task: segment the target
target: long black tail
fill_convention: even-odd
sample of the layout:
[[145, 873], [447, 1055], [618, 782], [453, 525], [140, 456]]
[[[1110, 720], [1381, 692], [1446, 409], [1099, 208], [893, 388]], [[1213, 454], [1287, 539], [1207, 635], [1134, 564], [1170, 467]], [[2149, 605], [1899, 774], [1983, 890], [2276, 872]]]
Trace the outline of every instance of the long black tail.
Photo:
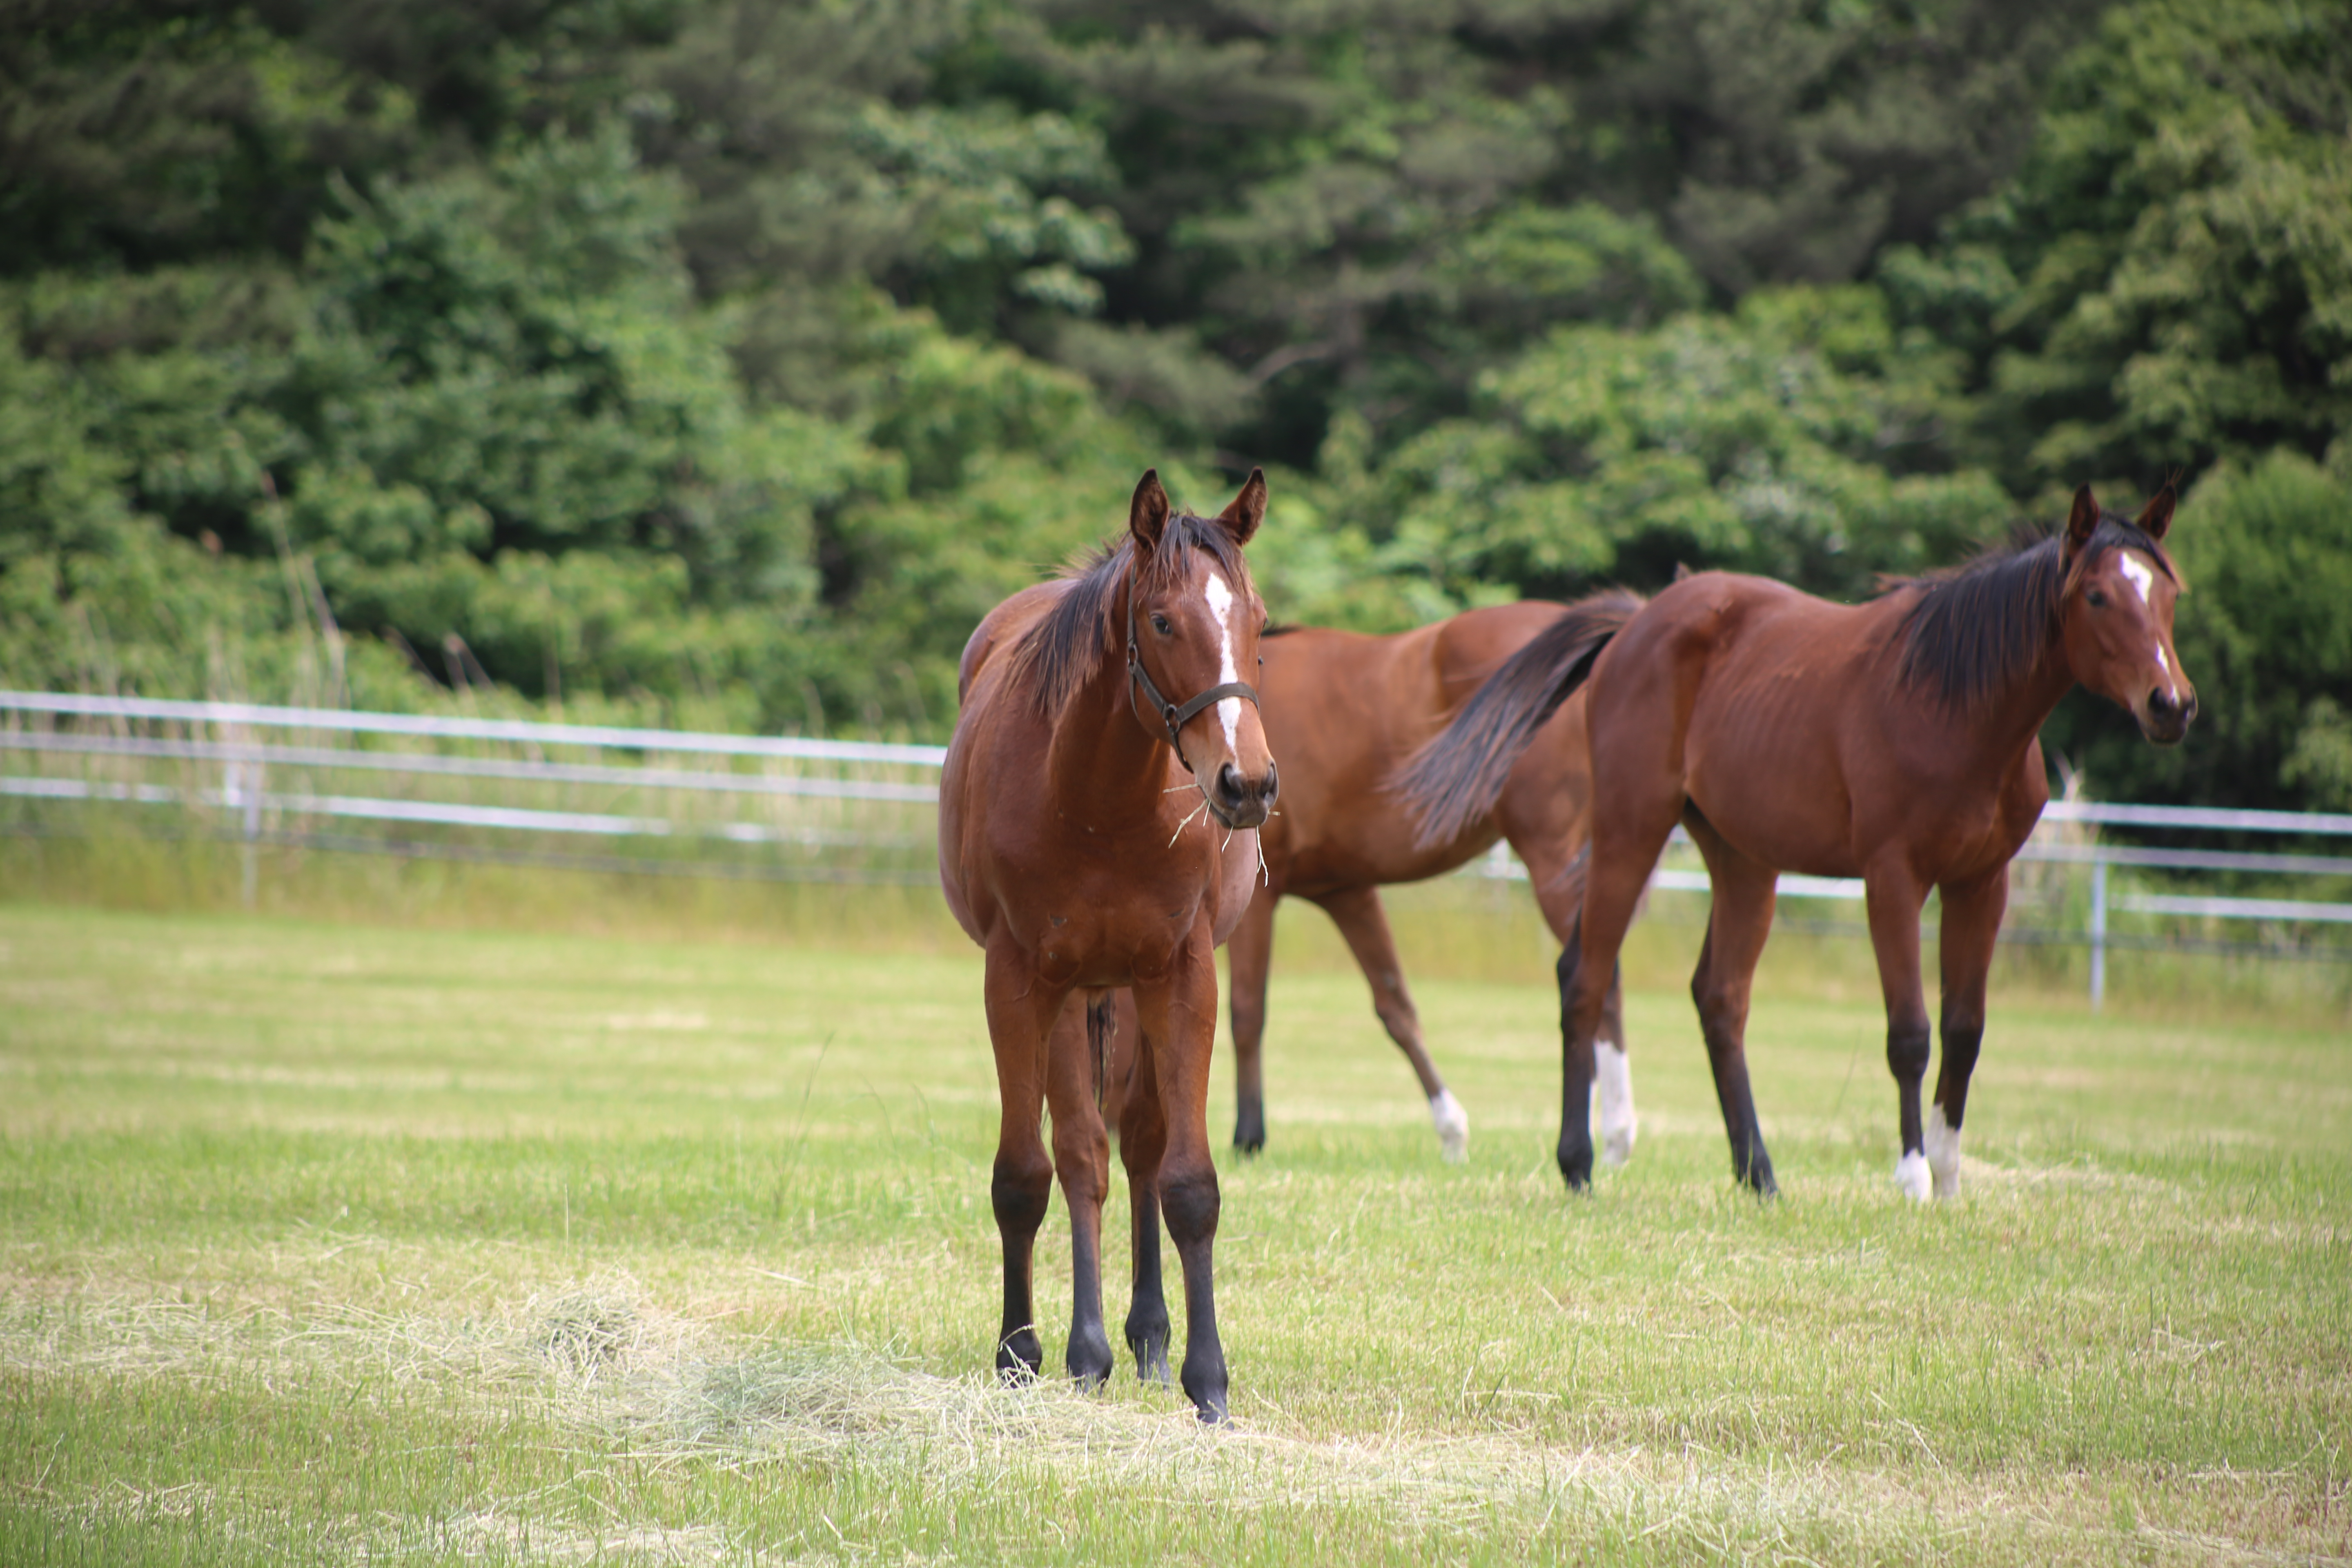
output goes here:
[[1406, 761], [1389, 780], [1388, 788], [1402, 797], [1417, 821], [1417, 843], [1423, 847], [1454, 840], [1494, 808], [1512, 768], [1538, 729], [1583, 682], [1601, 648], [1644, 605], [1645, 600], [1627, 590], [1607, 590], [1574, 603], [1552, 624], [1496, 668], [1449, 725]]
[[1116, 1033], [1115, 992], [1106, 990], [1089, 997], [1086, 1009], [1086, 1020], [1091, 1064], [1094, 1094], [1098, 1112], [1105, 1103], [1110, 1046]]

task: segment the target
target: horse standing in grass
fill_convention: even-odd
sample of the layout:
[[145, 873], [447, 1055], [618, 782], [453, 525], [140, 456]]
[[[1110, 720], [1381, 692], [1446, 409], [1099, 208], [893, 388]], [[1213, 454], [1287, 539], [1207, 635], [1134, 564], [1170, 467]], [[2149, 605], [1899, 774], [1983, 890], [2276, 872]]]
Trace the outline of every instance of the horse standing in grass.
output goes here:
[[[1162, 1210], [1183, 1270], [1187, 1336], [1180, 1382], [1204, 1422], [1225, 1418], [1228, 1376], [1214, 1317], [1212, 1254], [1221, 1200], [1205, 1124], [1217, 995], [1212, 949], [1243, 916], [1258, 868], [1256, 834], [1276, 795], [1276, 773], [1244, 671], [1255, 673], [1264, 612], [1240, 552], [1265, 516], [1267, 487], [1257, 471], [1216, 519], [1175, 513], [1154, 472], [1133, 492], [1128, 535], [1067, 577], [1023, 591], [989, 614], [968, 644], [961, 671], [961, 710], [943, 770], [940, 813], [940, 874], [950, 910], [986, 954], [985, 1001], [1003, 1113], [991, 1194], [1003, 1246], [1003, 1308], [995, 1365], [1008, 1378], [1034, 1374], [1043, 1360], [1032, 1307], [1033, 1246], [1057, 1173], [1071, 1213], [1075, 1279], [1066, 1369], [1083, 1385], [1101, 1384], [1113, 1371], [1100, 1300], [1100, 1229], [1109, 1157], [1099, 1102], [1110, 1026], [1110, 987], [1133, 987], [1139, 1020], [1135, 1088], [1121, 1109], [1121, 1152], [1132, 1192], [1135, 1285], [1125, 1332], [1143, 1377], [1166, 1380], [1170, 1323], [1160, 1284], [1159, 1226]], [[1052, 1110], [1054, 1152], [1049, 1160], [1041, 1135], [1041, 1106]]]
[[[1431, 841], [1444, 841], [1488, 806], [1538, 723], [1571, 692], [1585, 687], [1593, 770], [1591, 858], [1578, 935], [1562, 954], [1564, 1089], [1558, 1164], [1572, 1190], [1589, 1183], [1592, 1159], [1586, 1097], [1602, 1000], [1630, 916], [1673, 826], [1682, 820], [1706, 858], [1715, 896], [1693, 986], [1738, 1180], [1765, 1194], [1776, 1188], [1751, 1099], [1743, 1047], [1752, 975], [1771, 922], [1777, 871], [1862, 879], [1888, 1021], [1887, 1058], [1899, 1091], [1899, 1187], [1913, 1198], [1957, 1194], [1964, 1104], [1984, 1028], [1986, 985], [2013, 858], [2048, 799], [2038, 730], [2077, 683], [2126, 708], [2151, 742], [2177, 743], [2197, 710], [2170, 636], [2179, 578], [2161, 545], [2175, 507], [2168, 486], [2134, 521], [2102, 510], [2084, 486], [2063, 531], [1947, 572], [1894, 583], [1866, 605], [1837, 606], [1767, 580], [1710, 572], [1674, 584], [1591, 652], [1539, 637], [1496, 674], [1401, 778]], [[1932, 1044], [1920, 973], [1919, 914], [1929, 887], [1941, 889], [1942, 1064], [1926, 1123], [1918, 1097]]]
[[[1417, 845], [1405, 803], [1382, 786], [1402, 761], [1430, 738], [1500, 663], [1541, 632], [1570, 641], [1613, 630], [1632, 596], [1611, 594], [1570, 606], [1532, 601], [1478, 609], [1400, 635], [1370, 636], [1321, 628], [1274, 629], [1263, 642], [1260, 704], [1282, 768], [1283, 805], [1259, 834], [1265, 875], [1228, 946], [1236, 1079], [1235, 1147], [1255, 1152], [1265, 1144], [1262, 1055], [1276, 906], [1285, 895], [1307, 898], [1334, 920], [1371, 990], [1375, 1013], [1416, 1074], [1446, 1161], [1466, 1158], [1469, 1117], [1444, 1084], [1428, 1051], [1377, 889], [1382, 885], [1418, 881], [1453, 870], [1503, 839], [1527, 867], [1542, 916], [1563, 944], [1571, 937], [1581, 899], [1581, 851], [1590, 787], [1581, 698], [1570, 698], [1536, 731], [1494, 805], [1443, 844]], [[1617, 985], [1609, 988], [1596, 1055], [1603, 1161], [1623, 1163], [1636, 1131]], [[1124, 1029], [1115, 1048], [1111, 1095], [1124, 1091]]]

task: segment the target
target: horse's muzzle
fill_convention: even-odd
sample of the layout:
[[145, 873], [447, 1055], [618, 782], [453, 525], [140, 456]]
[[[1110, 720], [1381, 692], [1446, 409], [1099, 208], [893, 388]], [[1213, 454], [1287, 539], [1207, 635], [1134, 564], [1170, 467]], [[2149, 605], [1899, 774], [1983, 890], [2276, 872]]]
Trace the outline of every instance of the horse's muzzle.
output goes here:
[[2184, 738], [2198, 711], [2198, 702], [2193, 691], [2176, 702], [2159, 689], [2150, 693], [2144, 710], [2137, 716], [2145, 739], [2161, 747], [2177, 744]]
[[1210, 810], [1225, 827], [1236, 829], [1255, 828], [1266, 822], [1279, 786], [1276, 766], [1269, 760], [1265, 773], [1255, 780], [1246, 778], [1232, 762], [1222, 765], [1206, 794]]

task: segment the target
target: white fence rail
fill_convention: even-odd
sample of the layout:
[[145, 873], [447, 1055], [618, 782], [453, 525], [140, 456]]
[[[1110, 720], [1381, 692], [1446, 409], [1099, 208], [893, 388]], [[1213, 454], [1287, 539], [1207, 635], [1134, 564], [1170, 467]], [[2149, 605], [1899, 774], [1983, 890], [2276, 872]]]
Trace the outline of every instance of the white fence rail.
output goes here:
[[[906, 819], [936, 805], [943, 747], [253, 705], [0, 690], [0, 798], [142, 804], [226, 814], [230, 836], [246, 843], [249, 895], [255, 846], [269, 843], [635, 869], [743, 875], [740, 864], [507, 851], [412, 837], [338, 837], [287, 825], [322, 821], [690, 844], [788, 847], [806, 851], [912, 852], [929, 845], [929, 822]], [[2086, 931], [2073, 939], [2090, 948], [2092, 1001], [2103, 999], [2111, 912], [2300, 926], [2352, 925], [2352, 904], [2290, 899], [2108, 892], [2110, 868], [2352, 879], [2352, 854], [2272, 853], [2090, 842], [2066, 837], [2067, 827], [2352, 838], [2352, 814], [2303, 814], [2053, 801], [2020, 860], [2088, 866], [2092, 883]], [[272, 777], [303, 780], [349, 772], [462, 792], [501, 784], [564, 799], [525, 804], [268, 785]], [[770, 868], [770, 873], [843, 879], [928, 880], [928, 867], [829, 868], [814, 863]], [[1786, 899], [1861, 900], [1860, 881], [1784, 874], [1778, 890]], [[1663, 863], [1653, 884], [1665, 889], [1706, 890], [1704, 870]], [[1473, 874], [1525, 877], [1500, 845]], [[740, 805], [697, 815], [642, 794]], [[179, 783], [122, 774], [177, 763]], [[452, 754], [459, 745], [499, 754]], [[604, 808], [580, 809], [584, 795]]]

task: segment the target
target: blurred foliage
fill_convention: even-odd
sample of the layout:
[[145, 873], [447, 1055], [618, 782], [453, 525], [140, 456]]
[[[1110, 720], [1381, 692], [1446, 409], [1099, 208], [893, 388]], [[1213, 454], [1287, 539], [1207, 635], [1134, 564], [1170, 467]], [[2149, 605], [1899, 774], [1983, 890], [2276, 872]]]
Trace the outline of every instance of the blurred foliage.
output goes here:
[[2352, 664], [2339, 648], [2352, 368], [2352, 12], [2291, 0], [1410, 0], [1380, 5], [1076, 0], [0, 0], [0, 674], [12, 684], [329, 701], [563, 707], [729, 726], [943, 735], [961, 639], [990, 604], [1118, 525], [1137, 472], [1156, 464], [1192, 505], [1216, 506], [1252, 462], [1273, 468], [1275, 506], [1252, 555], [1277, 617], [1388, 629], [1514, 595], [1662, 584], [1680, 563], [1759, 571], [1851, 599], [1875, 575], [1951, 562], [2091, 479], [2115, 497], [2181, 478], [2182, 647], [2209, 716], [2180, 752], [2147, 752], [2120, 717], [2070, 702], [2052, 734], [2106, 793], [2281, 804], [2352, 802]]

